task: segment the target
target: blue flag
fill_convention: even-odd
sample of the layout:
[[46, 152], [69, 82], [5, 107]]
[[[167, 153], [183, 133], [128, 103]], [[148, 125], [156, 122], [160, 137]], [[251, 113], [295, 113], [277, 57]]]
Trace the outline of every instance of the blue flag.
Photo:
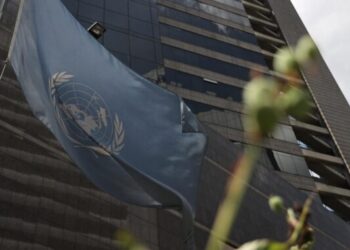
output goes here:
[[[194, 115], [179, 97], [146, 80], [121, 63], [93, 38], [70, 14], [59, 0], [22, 0], [14, 37], [10, 49], [9, 58], [28, 102], [34, 113], [52, 132], [73, 160], [96, 186], [125, 202], [143, 206], [166, 207], [182, 207], [185, 215], [193, 218], [200, 167], [206, 143], [206, 136], [200, 132], [200, 127]], [[192, 221], [185, 221], [190, 225]]]

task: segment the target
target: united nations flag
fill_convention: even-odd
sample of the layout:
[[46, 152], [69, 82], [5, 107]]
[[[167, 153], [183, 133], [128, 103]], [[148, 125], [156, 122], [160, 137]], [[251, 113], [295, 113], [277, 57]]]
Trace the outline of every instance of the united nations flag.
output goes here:
[[[90, 179], [100, 188], [123, 201], [143, 206], [166, 207], [183, 207], [186, 226], [191, 224], [193, 217], [201, 162], [207, 138], [199, 129], [199, 125], [194, 115], [179, 97], [149, 82], [122, 64], [89, 35], [69, 13], [59, 0], [22, 0], [14, 37], [11, 45], [9, 57], [25, 95], [34, 113], [53, 133], [73, 160]], [[186, 229], [187, 236], [191, 231], [190, 225]], [[191, 248], [191, 244], [186, 245]]]

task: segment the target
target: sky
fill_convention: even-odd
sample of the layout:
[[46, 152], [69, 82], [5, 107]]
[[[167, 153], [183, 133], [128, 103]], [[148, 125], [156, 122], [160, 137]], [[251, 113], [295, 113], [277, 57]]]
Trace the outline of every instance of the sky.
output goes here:
[[347, 99], [348, 103], [350, 103], [350, 0], [292, 0], [293, 3], [310, 34], [318, 45], [322, 55]]

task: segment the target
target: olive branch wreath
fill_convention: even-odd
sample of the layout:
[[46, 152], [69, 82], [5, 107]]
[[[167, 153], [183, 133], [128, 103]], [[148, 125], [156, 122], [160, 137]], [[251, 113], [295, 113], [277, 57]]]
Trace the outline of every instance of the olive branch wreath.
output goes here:
[[[76, 146], [86, 148], [92, 150], [97, 153], [101, 155], [109, 156], [112, 154], [118, 155], [124, 147], [125, 133], [123, 122], [122, 122], [117, 114], [115, 114], [113, 129], [113, 137], [112, 142], [108, 145], [90, 146], [86, 146], [70, 136], [65, 124], [60, 114], [60, 110], [57, 104], [57, 88], [63, 84], [69, 82], [74, 76], [69, 74], [66, 72], [60, 72], [54, 74], [49, 80], [49, 89], [50, 97], [55, 109], [55, 115], [58, 122], [64, 133]], [[68, 116], [73, 119], [72, 115], [68, 111], [64, 111]]]

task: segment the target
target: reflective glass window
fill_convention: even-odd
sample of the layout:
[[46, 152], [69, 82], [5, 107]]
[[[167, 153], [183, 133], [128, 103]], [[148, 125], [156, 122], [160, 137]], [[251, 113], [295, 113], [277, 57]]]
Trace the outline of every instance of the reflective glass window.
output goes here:
[[226, 26], [222, 24], [218, 24], [209, 20], [195, 16], [179, 11], [173, 9], [167, 8], [160, 6], [159, 11], [161, 16], [165, 16], [170, 18], [176, 20], [201, 28], [217, 33], [223, 34], [233, 38], [257, 45], [256, 37], [252, 34], [242, 31]]
[[118, 52], [124, 53], [128, 53], [129, 49], [129, 39], [127, 34], [120, 32], [119, 32], [112, 30], [107, 30], [109, 31], [104, 34], [104, 43], [107, 48]]
[[241, 1], [239, 0], [214, 0], [214, 1], [228, 5], [234, 7], [238, 9], [244, 10], [244, 7]]
[[129, 1], [129, 15], [134, 18], [149, 22], [151, 21], [151, 18], [150, 7], [143, 4], [139, 4], [131, 1]]
[[158, 24], [158, 9], [155, 7], [151, 7], [151, 19], [154, 24]]
[[86, 29], [90, 27], [92, 23], [91, 20], [90, 20], [86, 18], [78, 17], [77, 19], [82, 26]]
[[174, 82], [181, 85], [184, 88], [190, 89], [198, 92], [214, 94], [219, 97], [227, 99], [228, 98], [237, 102], [242, 102], [242, 89], [237, 87], [232, 86], [220, 83], [215, 84], [208, 81], [203, 78], [178, 71], [170, 69], [166, 69], [165, 74], [165, 78], [167, 82]]
[[103, 8], [104, 6], [104, 0], [80, 0], [80, 2], [87, 3], [91, 5], [93, 5]]
[[297, 143], [297, 140], [293, 130], [291, 126], [283, 125], [284, 124], [279, 124], [276, 128], [273, 134], [273, 138], [279, 139], [280, 140], [287, 141], [293, 143]]
[[130, 25], [130, 30], [131, 32], [147, 36], [152, 37], [153, 35], [153, 33], [152, 24], [147, 22], [142, 21], [135, 19], [131, 18], [129, 19]]
[[203, 112], [207, 112], [213, 110], [223, 110], [219, 108], [218, 108], [205, 104], [193, 101], [188, 99], [184, 99], [185, 102], [192, 111], [193, 112], [197, 114]]
[[148, 5], [151, 0], [131, 0], [137, 3], [139, 3], [143, 4]]
[[209, 5], [203, 3], [199, 3], [199, 10], [200, 10], [208, 14], [221, 18], [249, 27], [250, 25], [249, 19], [240, 15], [235, 14]]
[[139, 58], [133, 57], [131, 57], [131, 68], [139, 74], [142, 75], [144, 75], [151, 72], [152, 71], [157, 69], [157, 65], [155, 63], [144, 60]]
[[103, 9], [101, 8], [86, 4], [80, 3], [79, 6], [79, 16], [85, 17], [91, 19], [92, 21], [96, 21], [103, 22]]
[[111, 50], [112, 54], [119, 60], [124, 64], [127, 66], [131, 65], [130, 64], [130, 62], [129, 55], [127, 54], [118, 52]]
[[242, 124], [241, 114], [237, 112], [226, 110], [224, 111], [227, 122], [227, 127], [228, 127], [241, 130], [243, 129]]
[[128, 0], [105, 0], [106, 2], [106, 9], [112, 11], [113, 11], [127, 15], [128, 11]]
[[[218, 8], [214, 6], [194, 0], [172, 0], [173, 2], [190, 7], [191, 9], [195, 9], [202, 12], [221, 18], [229, 20], [236, 23], [241, 24], [245, 26], [250, 26], [250, 23], [247, 17], [230, 12], [220, 8]], [[243, 9], [241, 4], [241, 6], [237, 7], [242, 10]]]
[[[105, 14], [105, 23], [111, 27], [115, 27], [124, 29], [128, 29], [128, 18], [127, 16], [110, 11], [106, 11]], [[109, 32], [109, 31], [110, 30], [106, 31]]]
[[163, 51], [163, 55], [164, 57], [175, 61], [182, 62], [186, 64], [209, 70], [226, 75], [227, 75], [248, 81], [250, 78], [250, 74], [249, 76], [250, 71], [248, 68], [244, 68], [236, 65], [230, 64], [220, 61], [203, 56], [165, 45]]
[[151, 61], [155, 61], [155, 47], [152, 41], [144, 39], [134, 36], [130, 36], [130, 43], [131, 51], [131, 55], [144, 59]]
[[73, 15], [77, 15], [78, 9], [78, 4], [77, 0], [64, 0], [62, 1], [67, 8]]
[[310, 176], [310, 174], [308, 170], [308, 167], [303, 157], [301, 157], [285, 153], [274, 151], [272, 151], [278, 167], [281, 171], [293, 174], [301, 175], [306, 176]]
[[243, 59], [260, 64], [265, 65], [264, 57], [259, 53], [235, 46], [213, 39], [205, 37], [189, 32], [167, 25], [162, 24], [160, 29], [162, 35], [192, 44], [205, 48], [223, 53], [229, 55]]

